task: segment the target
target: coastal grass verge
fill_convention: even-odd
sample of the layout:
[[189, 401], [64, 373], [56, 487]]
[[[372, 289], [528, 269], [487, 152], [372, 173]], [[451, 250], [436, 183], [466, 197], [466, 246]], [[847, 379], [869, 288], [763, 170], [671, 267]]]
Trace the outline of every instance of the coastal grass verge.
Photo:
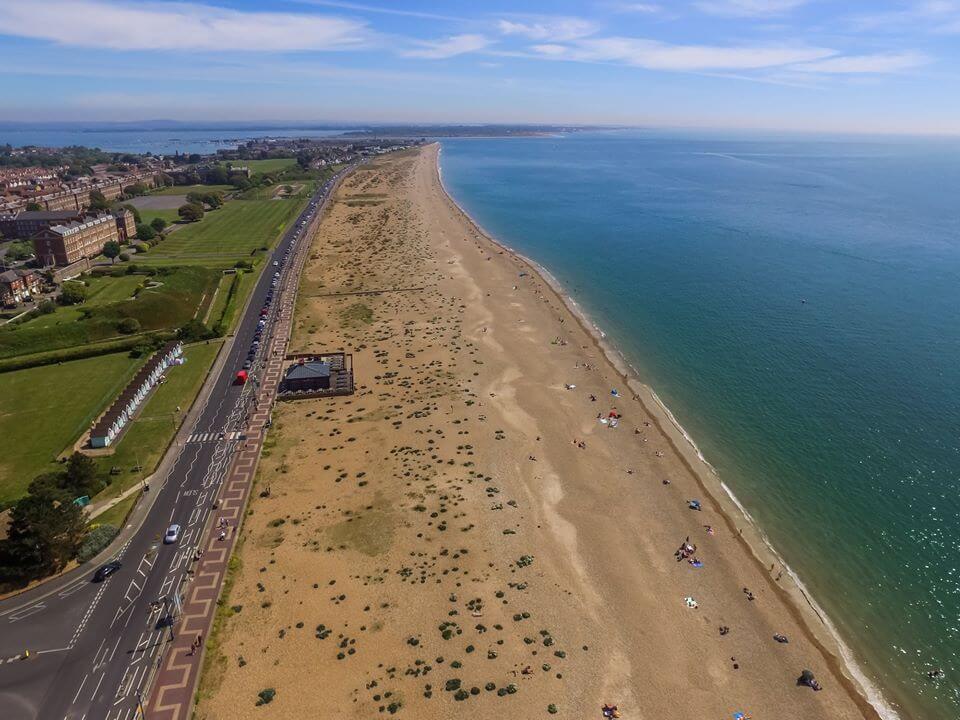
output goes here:
[[120, 501], [115, 505], [104, 512], [97, 516], [91, 521], [91, 525], [111, 525], [117, 528], [122, 528], [125, 523], [127, 518], [140, 497], [141, 493], [133, 493]]
[[0, 432], [5, 450], [0, 461], [0, 506], [7, 506], [23, 495], [32, 479], [39, 474], [57, 469], [56, 456], [80, 435], [132, 377], [142, 360], [131, 359], [125, 352], [0, 374]]
[[113, 481], [95, 498], [101, 500], [116, 497], [154, 471], [177, 432], [222, 345], [222, 341], [211, 341], [186, 347], [184, 351], [185, 364], [167, 369], [164, 382], [157, 387], [116, 445], [112, 454], [99, 456], [96, 460], [99, 470], [104, 476], [111, 477]]

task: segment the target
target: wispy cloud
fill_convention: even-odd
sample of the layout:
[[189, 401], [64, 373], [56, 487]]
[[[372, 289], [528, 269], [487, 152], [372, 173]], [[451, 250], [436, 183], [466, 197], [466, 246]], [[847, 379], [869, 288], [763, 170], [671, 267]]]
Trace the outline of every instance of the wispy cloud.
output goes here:
[[802, 63], [794, 65], [789, 69], [796, 71], [835, 74], [879, 74], [894, 73], [915, 68], [926, 64], [931, 60], [921, 53], [902, 53], [880, 54], [835, 57], [808, 63]]
[[805, 46], [743, 46], [679, 45], [644, 39], [621, 37], [587, 38], [570, 45], [550, 44], [535, 45], [533, 49], [546, 57], [589, 62], [615, 62], [653, 70], [682, 71], [754, 70], [816, 61], [836, 55], [836, 51], [825, 48]]
[[500, 20], [498, 24], [499, 31], [506, 35], [516, 35], [539, 41], [563, 42], [592, 35], [599, 29], [596, 23], [579, 18], [571, 17], [550, 17], [524, 21]]
[[701, 0], [695, 5], [701, 10], [711, 14], [733, 16], [764, 16], [781, 14], [792, 10], [809, 2], [811, 0]]
[[336, 50], [363, 46], [372, 35], [364, 24], [353, 20], [307, 14], [238, 11], [191, 3], [134, 3], [99, 0], [52, 0], [29, 3], [18, 0], [0, 0], [0, 33], [55, 42], [63, 45], [116, 50], [263, 51]]
[[620, 2], [611, 7], [615, 11], [623, 13], [658, 14], [664, 11], [663, 6], [652, 3], [630, 2]]
[[477, 34], [462, 34], [435, 41], [419, 41], [416, 48], [401, 52], [406, 57], [426, 59], [444, 59], [483, 49], [491, 43], [485, 36]]
[[411, 10], [335, 0], [292, 0], [298, 3], [316, 6], [342, 9], [365, 13], [411, 17], [432, 20], [461, 22], [464, 18], [430, 12]]

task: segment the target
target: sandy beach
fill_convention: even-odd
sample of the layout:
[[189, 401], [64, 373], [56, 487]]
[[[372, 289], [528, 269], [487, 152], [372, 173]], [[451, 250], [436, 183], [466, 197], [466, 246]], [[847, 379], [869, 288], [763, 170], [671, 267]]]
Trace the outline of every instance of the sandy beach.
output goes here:
[[[722, 490], [717, 479], [652, 396], [596, 338], [531, 264], [485, 237], [445, 194], [437, 174], [437, 145], [380, 158], [346, 178], [319, 229], [302, 279], [292, 352], [342, 350], [353, 353], [358, 393], [351, 397], [279, 403], [246, 522], [231, 587], [222, 600], [228, 616], [209, 646], [197, 717], [213, 720], [264, 717], [257, 693], [273, 688], [270, 718], [406, 716], [410, 718], [599, 717], [604, 703], [617, 706], [623, 719], [695, 718], [844, 719], [878, 717], [845, 673], [837, 645], [802, 592]], [[819, 693], [795, 683], [802, 670], [810, 669], [824, 687]]]

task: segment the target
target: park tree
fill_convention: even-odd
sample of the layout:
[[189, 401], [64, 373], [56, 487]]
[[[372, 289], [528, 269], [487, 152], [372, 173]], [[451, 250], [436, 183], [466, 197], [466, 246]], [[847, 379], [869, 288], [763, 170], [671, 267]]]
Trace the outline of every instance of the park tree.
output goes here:
[[141, 183], [135, 183], [124, 188], [124, 194], [132, 197], [145, 195], [148, 191], [147, 186]]
[[23, 579], [42, 577], [60, 570], [75, 556], [86, 531], [86, 519], [80, 507], [53, 494], [40, 492], [40, 494], [29, 494], [18, 502], [10, 512], [10, 522], [6, 539], [0, 543], [0, 564], [4, 576]]
[[246, 176], [240, 173], [236, 173], [229, 176], [229, 183], [239, 190], [246, 190], [250, 188], [252, 184]]
[[138, 223], [136, 227], [136, 238], [143, 241], [153, 240], [156, 236], [157, 232], [152, 225]]
[[121, 248], [118, 242], [114, 241], [109, 241], [104, 244], [102, 251], [103, 255], [112, 261], [121, 253]]
[[89, 194], [89, 210], [93, 212], [106, 211], [110, 210], [110, 205], [101, 191], [97, 190], [92, 190]]
[[312, 157], [309, 153], [305, 152], [301, 152], [296, 156], [297, 163], [301, 169], [305, 170], [309, 169], [312, 161]]
[[40, 211], [44, 208], [40, 203], [34, 202], [28, 202], [26, 205], [26, 210], [32, 212], [36, 211]]
[[96, 463], [93, 459], [79, 452], [74, 452], [67, 461], [63, 477], [63, 487], [76, 498], [85, 495], [91, 496], [97, 493], [104, 486], [98, 475]]
[[212, 209], [216, 209], [222, 206], [223, 202], [223, 197], [221, 193], [217, 192], [203, 194], [202, 201]]
[[227, 169], [221, 166], [216, 166], [209, 171], [206, 178], [206, 184], [216, 185], [217, 184], [227, 184], [229, 180], [229, 177]]
[[86, 288], [82, 283], [76, 282], [69, 282], [62, 285], [61, 293], [58, 299], [61, 304], [66, 306], [79, 304], [83, 303], [86, 298]]
[[187, 192], [186, 199], [188, 203], [203, 204], [204, 193], [196, 191]]
[[187, 222], [193, 222], [201, 220], [204, 214], [204, 210], [202, 204], [194, 203], [188, 203], [178, 208], [178, 214], [180, 218]]
[[150, 227], [157, 233], [161, 233], [168, 225], [167, 221], [161, 217], [155, 217], [150, 223]]

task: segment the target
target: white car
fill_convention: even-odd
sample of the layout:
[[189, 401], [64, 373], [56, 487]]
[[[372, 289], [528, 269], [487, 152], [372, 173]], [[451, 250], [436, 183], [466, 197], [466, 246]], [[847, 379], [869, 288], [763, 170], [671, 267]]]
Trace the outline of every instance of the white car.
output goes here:
[[163, 540], [164, 544], [170, 544], [175, 543], [178, 541], [181, 531], [181, 527], [177, 524], [173, 524], [168, 527]]

